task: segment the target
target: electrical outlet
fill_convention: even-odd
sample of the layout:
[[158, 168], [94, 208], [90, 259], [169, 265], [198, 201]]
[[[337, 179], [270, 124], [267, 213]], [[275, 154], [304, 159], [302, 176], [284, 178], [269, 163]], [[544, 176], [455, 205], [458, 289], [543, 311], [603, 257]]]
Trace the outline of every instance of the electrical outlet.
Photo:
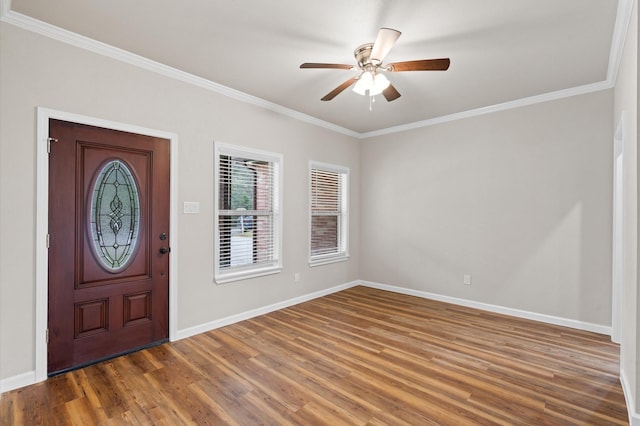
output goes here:
[[466, 285], [471, 285], [471, 275], [464, 275], [463, 283]]
[[300, 281], [300, 273], [295, 273], [294, 276], [294, 281], [295, 283], [299, 283]]

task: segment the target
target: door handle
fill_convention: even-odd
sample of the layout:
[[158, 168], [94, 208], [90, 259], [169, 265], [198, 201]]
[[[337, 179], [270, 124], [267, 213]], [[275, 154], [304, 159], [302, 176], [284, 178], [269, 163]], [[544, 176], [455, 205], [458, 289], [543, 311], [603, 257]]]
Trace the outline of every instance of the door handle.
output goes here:
[[172, 250], [168, 247], [166, 247], [163, 246], [159, 249], [159, 253], [163, 255], [164, 255], [170, 252]]

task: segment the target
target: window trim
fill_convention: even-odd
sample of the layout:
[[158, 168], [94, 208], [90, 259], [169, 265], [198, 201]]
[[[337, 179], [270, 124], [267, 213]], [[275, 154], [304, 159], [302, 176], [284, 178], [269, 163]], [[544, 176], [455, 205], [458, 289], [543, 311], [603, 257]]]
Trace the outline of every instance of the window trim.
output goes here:
[[[350, 259], [349, 250], [349, 197], [350, 169], [347, 167], [310, 160], [309, 165], [308, 173], [309, 181], [308, 185], [309, 197], [308, 207], [309, 229], [309, 234], [308, 250], [309, 266], [314, 267], [333, 263], [346, 261]], [[311, 249], [313, 226], [312, 198], [313, 194], [312, 181], [312, 172], [314, 169], [336, 173], [342, 175], [342, 191], [341, 210], [338, 222], [338, 238], [340, 251], [336, 253], [317, 255], [312, 255]]]
[[[282, 199], [283, 177], [283, 158], [282, 154], [218, 142], [214, 142], [214, 213], [213, 217], [214, 223], [214, 283], [221, 284], [280, 273], [282, 269]], [[251, 265], [237, 268], [229, 272], [222, 271], [220, 267], [220, 237], [219, 218], [221, 209], [219, 204], [220, 198], [220, 155], [249, 158], [254, 160], [270, 162], [274, 164], [273, 195], [273, 234], [273, 259], [269, 264]]]

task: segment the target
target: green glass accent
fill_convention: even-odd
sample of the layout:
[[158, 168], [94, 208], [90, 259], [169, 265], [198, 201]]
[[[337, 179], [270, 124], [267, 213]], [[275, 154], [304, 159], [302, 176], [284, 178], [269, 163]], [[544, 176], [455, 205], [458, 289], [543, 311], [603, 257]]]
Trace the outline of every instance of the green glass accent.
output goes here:
[[94, 185], [90, 214], [91, 220], [91, 232], [94, 252], [104, 267], [109, 271], [116, 272], [124, 269], [131, 260], [136, 248], [138, 240], [140, 219], [139, 192], [133, 175], [125, 163], [120, 160], [112, 160], [105, 165], [99, 173]]

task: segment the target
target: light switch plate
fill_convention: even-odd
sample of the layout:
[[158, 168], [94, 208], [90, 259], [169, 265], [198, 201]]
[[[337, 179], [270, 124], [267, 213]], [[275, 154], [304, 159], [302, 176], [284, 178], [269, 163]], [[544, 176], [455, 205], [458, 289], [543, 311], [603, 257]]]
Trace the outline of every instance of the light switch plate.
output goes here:
[[183, 207], [183, 212], [186, 214], [196, 214], [200, 213], [200, 206], [199, 202], [189, 202], [185, 201]]

